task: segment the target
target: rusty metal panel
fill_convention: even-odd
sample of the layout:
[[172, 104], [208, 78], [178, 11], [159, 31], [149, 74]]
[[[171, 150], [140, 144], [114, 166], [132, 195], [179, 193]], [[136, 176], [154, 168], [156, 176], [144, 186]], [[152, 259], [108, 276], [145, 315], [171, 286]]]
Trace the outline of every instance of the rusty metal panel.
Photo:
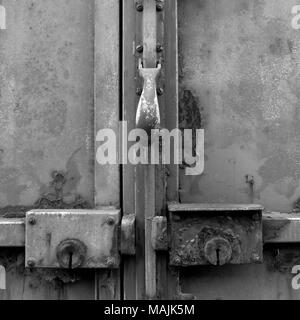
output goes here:
[[214, 265], [257, 263], [262, 261], [263, 255], [262, 226], [262, 207], [255, 205], [235, 205], [193, 204], [187, 205], [169, 205], [171, 227], [170, 236], [171, 240], [170, 247], [170, 264], [174, 266], [181, 266], [181, 267], [211, 264]]
[[118, 268], [120, 260], [118, 249], [118, 237], [120, 214], [120, 210], [68, 210], [64, 211], [56, 210], [32, 210], [26, 214], [26, 243], [25, 247], [26, 257], [26, 265], [30, 267], [59, 268]]

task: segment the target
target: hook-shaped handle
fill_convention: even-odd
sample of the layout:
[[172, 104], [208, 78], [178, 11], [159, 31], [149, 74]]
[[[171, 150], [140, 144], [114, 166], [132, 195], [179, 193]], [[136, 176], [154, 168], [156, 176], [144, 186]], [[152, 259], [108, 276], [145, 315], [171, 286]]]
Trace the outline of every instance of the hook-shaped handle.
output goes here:
[[139, 71], [140, 75], [143, 79], [144, 82], [143, 86], [143, 90], [139, 102], [136, 115], [136, 128], [143, 129], [150, 135], [152, 129], [158, 129], [160, 125], [160, 113], [158, 100], [157, 93], [157, 88], [156, 81], [161, 69], [161, 63], [158, 64], [157, 68], [143, 68], [141, 60], [139, 62]]

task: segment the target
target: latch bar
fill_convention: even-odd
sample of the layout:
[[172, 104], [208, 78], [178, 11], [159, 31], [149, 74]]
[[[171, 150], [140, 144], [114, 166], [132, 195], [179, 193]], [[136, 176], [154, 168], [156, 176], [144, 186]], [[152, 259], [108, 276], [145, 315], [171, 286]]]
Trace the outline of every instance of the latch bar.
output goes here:
[[[300, 215], [296, 213], [265, 212], [262, 217], [263, 225], [263, 241], [265, 244], [288, 243], [300, 243]], [[25, 247], [25, 218], [0, 218], [0, 248], [17, 247]], [[162, 234], [166, 232], [166, 227], [162, 228], [156, 225], [158, 223], [166, 225], [166, 221], [162, 221], [160, 216], [159, 222], [155, 220], [155, 229], [162, 232], [155, 232], [160, 243], [160, 238], [164, 239], [165, 235]], [[163, 250], [167, 248], [167, 246], [158, 245], [156, 250]], [[134, 254], [134, 250], [127, 248], [125, 253], [130, 254]], [[132, 238], [131, 243], [136, 243]], [[134, 219], [132, 219], [132, 223], [134, 223]], [[152, 241], [156, 241], [153, 238]]]

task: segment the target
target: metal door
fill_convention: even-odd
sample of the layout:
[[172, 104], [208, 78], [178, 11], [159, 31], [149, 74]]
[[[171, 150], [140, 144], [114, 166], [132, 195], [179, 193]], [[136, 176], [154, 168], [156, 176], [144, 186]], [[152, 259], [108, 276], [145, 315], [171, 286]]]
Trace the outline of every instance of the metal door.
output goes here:
[[[0, 0], [0, 119], [1, 123], [0, 170], [0, 286], [4, 287], [2, 272], [6, 273], [6, 290], [0, 290], [1, 299], [247, 299], [276, 299], [299, 298], [297, 278], [299, 237], [298, 128], [298, 87], [299, 7], [293, 0], [281, 1], [136, 0], [73, 0], [16, 1]], [[155, 102], [150, 107], [159, 107], [160, 129], [205, 129], [205, 155], [204, 172], [200, 175], [186, 176], [187, 163], [162, 165], [100, 164], [96, 157], [103, 140], [97, 133], [104, 128], [119, 132], [119, 119], [127, 122], [127, 131], [145, 125], [137, 112], [144, 99], [149, 103], [149, 95]], [[77, 249], [80, 266], [82, 254], [96, 240], [102, 259], [85, 261], [90, 269], [73, 267], [72, 255]], [[60, 254], [53, 255], [52, 240], [58, 241], [65, 233], [69, 236], [56, 248], [68, 253], [73, 248], [67, 265]], [[101, 235], [109, 235], [116, 256], [102, 255]], [[144, 80], [158, 68], [160, 75], [154, 83], [152, 76], [150, 95]], [[122, 140], [117, 140], [116, 153], [123, 161], [125, 141], [123, 131]], [[85, 234], [87, 244], [69, 239]], [[204, 230], [211, 238], [199, 240], [199, 234]], [[228, 223], [230, 230], [220, 228], [220, 222]], [[55, 237], [49, 237], [46, 228], [53, 230]], [[181, 234], [189, 240], [183, 246]], [[76, 219], [82, 219], [82, 224], [73, 224]], [[205, 243], [205, 248], [194, 246]], [[159, 119], [156, 112], [152, 120]]]
[[[118, 166], [100, 166], [95, 160], [95, 155], [98, 145], [95, 140], [97, 132], [102, 128], [117, 128], [119, 117], [119, 1], [70, 1], [64, 0], [26, 1], [12, 1], [0, 0], [1, 23], [0, 38], [0, 109], [1, 116], [0, 221], [0, 251], [1, 279], [6, 272], [6, 284], [1, 283], [0, 299], [119, 299], [121, 295], [120, 290], [120, 268], [69, 270], [60, 268], [48, 269], [35, 268], [35, 265], [43, 262], [25, 258], [24, 254], [25, 238], [25, 228], [39, 228], [34, 217], [24, 222], [25, 213], [33, 209], [44, 210], [55, 209], [63, 215], [67, 210], [89, 214], [94, 207], [101, 213], [112, 208], [120, 209], [120, 175]], [[90, 220], [87, 216], [83, 224]], [[99, 220], [93, 211], [94, 219]]]
[[[174, 129], [204, 129], [205, 134], [204, 155], [204, 172], [200, 175], [186, 176], [186, 164], [179, 166], [174, 165], [156, 166], [156, 175], [150, 180], [144, 173], [145, 168], [127, 165], [123, 167], [124, 213], [135, 212], [137, 217], [137, 255], [124, 261], [124, 298], [211, 299], [299, 299], [297, 279], [299, 256], [299, 224], [298, 139], [298, 109], [299, 7], [295, 1], [237, 1], [233, 0], [219, 1], [193, 0], [156, 1], [156, 15], [153, 11], [153, 1], [130, 1], [123, 2], [123, 119], [127, 121], [131, 129], [135, 127], [136, 108], [139, 102], [142, 85], [138, 69], [140, 59], [147, 59], [147, 51], [155, 39], [157, 46], [156, 59], [161, 62], [162, 73], [157, 85], [160, 95], [158, 99], [161, 113], [161, 128]], [[206, 243], [205, 252], [194, 244], [203, 242], [191, 238], [191, 234], [198, 236], [205, 230], [213, 233], [217, 224], [217, 236]], [[222, 250], [223, 259], [210, 259], [209, 249], [218, 245]], [[244, 238], [243, 225], [254, 232]], [[157, 30], [148, 29], [150, 18]], [[223, 221], [230, 230], [219, 228]], [[187, 242], [180, 247], [182, 234]], [[135, 181], [135, 191], [129, 188]], [[226, 237], [231, 239], [231, 249], [228, 243]], [[237, 256], [232, 252], [238, 247]], [[152, 226], [147, 225], [150, 218]], [[232, 257], [227, 259], [228, 251]]]

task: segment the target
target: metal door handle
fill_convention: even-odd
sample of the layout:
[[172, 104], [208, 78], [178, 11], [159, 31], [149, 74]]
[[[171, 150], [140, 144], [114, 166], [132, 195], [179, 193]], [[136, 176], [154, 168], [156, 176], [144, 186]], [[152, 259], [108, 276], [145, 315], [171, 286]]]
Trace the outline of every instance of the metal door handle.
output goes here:
[[144, 129], [150, 135], [152, 129], [158, 129], [160, 125], [160, 113], [158, 100], [157, 93], [157, 88], [156, 81], [161, 69], [161, 64], [160, 62], [156, 68], [143, 68], [141, 60], [139, 62], [139, 73], [142, 78], [144, 82], [143, 89], [139, 102], [136, 115], [136, 127], [140, 129]]

